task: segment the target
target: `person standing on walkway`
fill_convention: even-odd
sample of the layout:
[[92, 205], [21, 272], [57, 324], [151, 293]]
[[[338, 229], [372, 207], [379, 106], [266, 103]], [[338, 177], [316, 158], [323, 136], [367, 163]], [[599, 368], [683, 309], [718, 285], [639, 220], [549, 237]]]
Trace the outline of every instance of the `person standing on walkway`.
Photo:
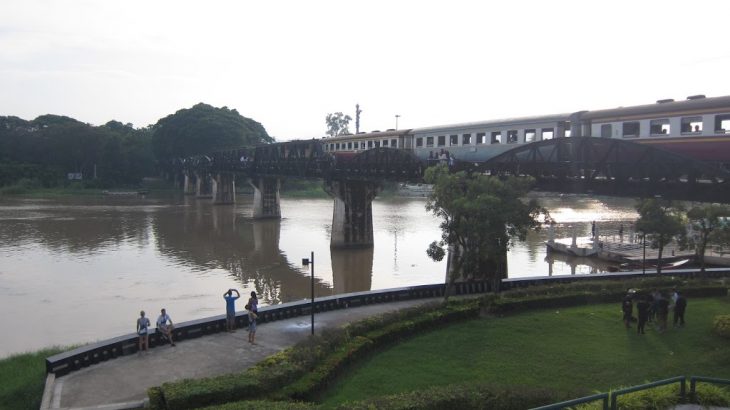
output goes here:
[[681, 294], [679, 292], [675, 292], [677, 297], [674, 308], [674, 316], [673, 323], [675, 327], [679, 324], [679, 326], [683, 327], [685, 323], [684, 316], [686, 308], [687, 302], [686, 298]]
[[148, 328], [150, 325], [150, 321], [145, 315], [145, 311], [140, 311], [140, 316], [137, 320], [137, 333], [139, 337], [139, 350], [140, 354], [143, 350], [148, 352]]
[[630, 325], [633, 312], [633, 305], [632, 296], [629, 289], [627, 289], [627, 293], [622, 302], [623, 321], [625, 325], [626, 329], [630, 328]]
[[166, 338], [167, 338], [171, 346], [176, 346], [173, 340], [172, 333], [174, 326], [170, 316], [166, 313], [166, 309], [163, 308], [159, 317], [158, 318], [156, 323], [158, 331]]
[[[229, 289], [223, 296], [226, 302], [226, 318], [227, 328], [228, 332], [234, 332], [236, 327], [235, 320], [235, 300], [240, 298], [239, 292], [235, 289]], [[235, 297], [231, 294], [234, 292], [237, 293]]]
[[258, 310], [257, 306], [258, 304], [258, 300], [255, 291], [252, 291], [246, 307], [248, 311], [249, 331], [248, 342], [255, 345], [256, 323]]

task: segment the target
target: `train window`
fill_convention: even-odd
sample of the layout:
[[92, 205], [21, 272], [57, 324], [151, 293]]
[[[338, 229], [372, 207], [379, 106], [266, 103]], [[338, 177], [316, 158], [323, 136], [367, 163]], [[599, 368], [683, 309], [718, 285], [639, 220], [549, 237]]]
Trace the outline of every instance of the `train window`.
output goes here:
[[450, 135], [449, 144], [451, 146], [457, 146], [458, 144], [458, 135]]
[[389, 141], [387, 140], [383, 140], [382, 142], [382, 146], [385, 147], [387, 147], [389, 143]]
[[422, 147], [423, 145], [423, 139], [422, 137], [418, 137], [417, 139], [416, 137], [416, 147]]
[[536, 130], [534, 129], [526, 129], [525, 132], [525, 142], [529, 143], [530, 142], [534, 142], [536, 138]]
[[602, 124], [600, 130], [600, 136], [603, 138], [611, 138], [612, 136], [612, 124]]
[[335, 149], [338, 150], [340, 150], [340, 143], [336, 143], [335, 145]]
[[373, 148], [373, 141], [371, 140], [369, 141], [367, 141], [367, 147], [368, 149]]
[[352, 142], [348, 142], [347, 145], [347, 149], [350, 150], [352, 149]]
[[715, 131], [719, 133], [730, 133], [730, 114], [724, 114], [720, 115], [715, 115]]
[[434, 137], [431, 136], [426, 138], [426, 146], [429, 147], [433, 147], [434, 145]]
[[437, 141], [438, 146], [445, 146], [445, 136], [438, 136], [438, 143]]
[[518, 141], [518, 131], [516, 130], [508, 130], [507, 133], [507, 143], [511, 144], [512, 143], [517, 143]]
[[396, 148], [398, 147], [397, 140], [398, 139], [391, 139], [390, 144], [391, 148]]
[[360, 149], [364, 150], [365, 148], [366, 150], [366, 144], [363, 140], [360, 144]]
[[329, 144], [330, 148], [329, 149], [330, 151], [334, 151], [334, 144], [333, 143]]
[[681, 122], [681, 131], [683, 134], [688, 133], [698, 133], [702, 132], [702, 127], [703, 125], [701, 116], [696, 116], [694, 117], [682, 117]]
[[656, 120], [650, 120], [650, 135], [654, 136], [663, 135], [668, 135], [670, 132], [670, 123], [669, 119], [660, 119]]
[[501, 131], [491, 132], [491, 144], [497, 144], [501, 143]]
[[471, 143], [471, 134], [463, 134], [462, 137], [462, 145], [470, 145]]
[[380, 147], [380, 141], [374, 141], [374, 146], [377, 147], [375, 148]]
[[552, 128], [545, 128], [541, 129], [541, 140], [546, 140], [553, 139], [554, 137], [554, 129]]
[[625, 122], [622, 124], [622, 128], [623, 132], [622, 133], [623, 137], [638, 137], [639, 135], [640, 127], [640, 123], [638, 122]]
[[485, 144], [486, 142], [486, 134], [484, 133], [477, 133], [476, 136], [476, 144]]

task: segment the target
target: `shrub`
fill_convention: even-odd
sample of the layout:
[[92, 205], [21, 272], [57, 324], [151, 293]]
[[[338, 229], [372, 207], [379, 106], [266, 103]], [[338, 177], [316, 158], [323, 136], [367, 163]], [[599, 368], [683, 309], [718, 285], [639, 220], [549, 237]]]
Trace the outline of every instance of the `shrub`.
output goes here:
[[320, 408], [318, 406], [313, 404], [297, 402], [271, 401], [259, 400], [253, 401], [242, 401], [207, 407], [200, 410], [280, 410], [307, 410]]
[[697, 383], [695, 390], [694, 402], [703, 406], [714, 406], [725, 407], [730, 406], [730, 390], [726, 387], [721, 387], [713, 384], [703, 383]]
[[[656, 387], [619, 396], [617, 400], [618, 408], [624, 410], [662, 410], [670, 408], [680, 403], [679, 388], [677, 384]], [[575, 410], [598, 410], [603, 408], [601, 401], [596, 401], [592, 403], [576, 406]]]
[[153, 410], [162, 410], [166, 408], [166, 407], [162, 390], [160, 387], [153, 387], [148, 389], [147, 393], [149, 398], [149, 408]]
[[719, 315], [715, 316], [713, 324], [713, 329], [715, 333], [725, 338], [730, 338], [730, 315]]

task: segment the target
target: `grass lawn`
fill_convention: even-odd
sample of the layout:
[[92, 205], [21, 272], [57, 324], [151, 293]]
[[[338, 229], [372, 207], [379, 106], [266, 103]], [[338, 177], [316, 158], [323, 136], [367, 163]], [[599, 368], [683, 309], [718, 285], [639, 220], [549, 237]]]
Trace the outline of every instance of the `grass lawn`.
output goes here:
[[730, 314], [730, 298], [689, 299], [686, 316], [687, 324], [684, 328], [671, 329], [671, 323], [667, 332], [661, 334], [648, 324], [646, 335], [637, 335], [635, 326], [630, 330], [624, 330], [619, 304], [585, 306], [556, 310], [533, 311], [501, 318], [482, 318], [460, 323], [408, 340], [374, 356], [337, 383], [323, 398], [324, 404], [335, 404], [400, 392], [456, 383], [481, 382], [499, 385], [524, 385], [553, 388], [573, 394], [586, 394], [681, 375], [702, 375], [730, 379], [730, 342], [712, 333], [712, 320], [716, 314]]
[[0, 360], [0, 409], [6, 410], [25, 409], [38, 409], [40, 405], [46, 377], [45, 362], [46, 357], [56, 354], [69, 348], [49, 348], [35, 352], [16, 355]]

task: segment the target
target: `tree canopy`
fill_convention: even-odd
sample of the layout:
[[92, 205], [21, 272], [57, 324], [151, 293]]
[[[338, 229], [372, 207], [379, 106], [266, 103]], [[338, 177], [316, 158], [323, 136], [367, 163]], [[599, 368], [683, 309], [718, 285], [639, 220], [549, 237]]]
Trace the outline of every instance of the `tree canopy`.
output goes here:
[[203, 103], [199, 103], [191, 108], [180, 110], [159, 120], [153, 128], [153, 148], [158, 159], [196, 155], [222, 150], [273, 142], [273, 138], [269, 136], [261, 124], [251, 119], [241, 116], [236, 110], [225, 107], [217, 108]]
[[440, 226], [442, 230], [441, 240], [432, 242], [427, 252], [432, 259], [439, 260], [445, 255], [444, 247], [448, 247], [451, 252], [447, 280], [449, 286], [459, 278], [468, 279], [486, 279], [491, 281], [494, 289], [499, 289], [500, 280], [507, 275], [506, 255], [512, 240], [516, 238], [524, 239], [528, 231], [539, 227], [538, 216], [548, 213], [535, 200], [525, 201], [521, 199], [530, 189], [534, 181], [526, 178], [508, 178], [503, 180], [481, 174], [451, 173], [445, 165], [427, 168], [424, 178], [427, 183], [433, 184], [433, 191], [427, 202], [426, 208], [442, 220]]
[[639, 214], [639, 218], [636, 223], [636, 227], [637, 231], [643, 232], [650, 241], [652, 248], [658, 249], [657, 273], [661, 273], [661, 266], [664, 247], [674, 239], [682, 237], [686, 232], [684, 222], [684, 218], [681, 213], [681, 208], [674, 205], [671, 201], [658, 198], [643, 199], [638, 203], [636, 208]]
[[327, 135], [332, 137], [336, 136], [350, 133], [348, 127], [349, 123], [352, 119], [349, 115], [345, 115], [341, 112], [337, 112], [326, 115]]
[[724, 244], [730, 236], [730, 225], [728, 225], [727, 218], [730, 217], [730, 207], [726, 205], [708, 204], [692, 207], [687, 213], [687, 218], [694, 234], [687, 238], [688, 245], [695, 249], [700, 266], [704, 271], [705, 265], [705, 256], [707, 245], [711, 243], [718, 244]]

